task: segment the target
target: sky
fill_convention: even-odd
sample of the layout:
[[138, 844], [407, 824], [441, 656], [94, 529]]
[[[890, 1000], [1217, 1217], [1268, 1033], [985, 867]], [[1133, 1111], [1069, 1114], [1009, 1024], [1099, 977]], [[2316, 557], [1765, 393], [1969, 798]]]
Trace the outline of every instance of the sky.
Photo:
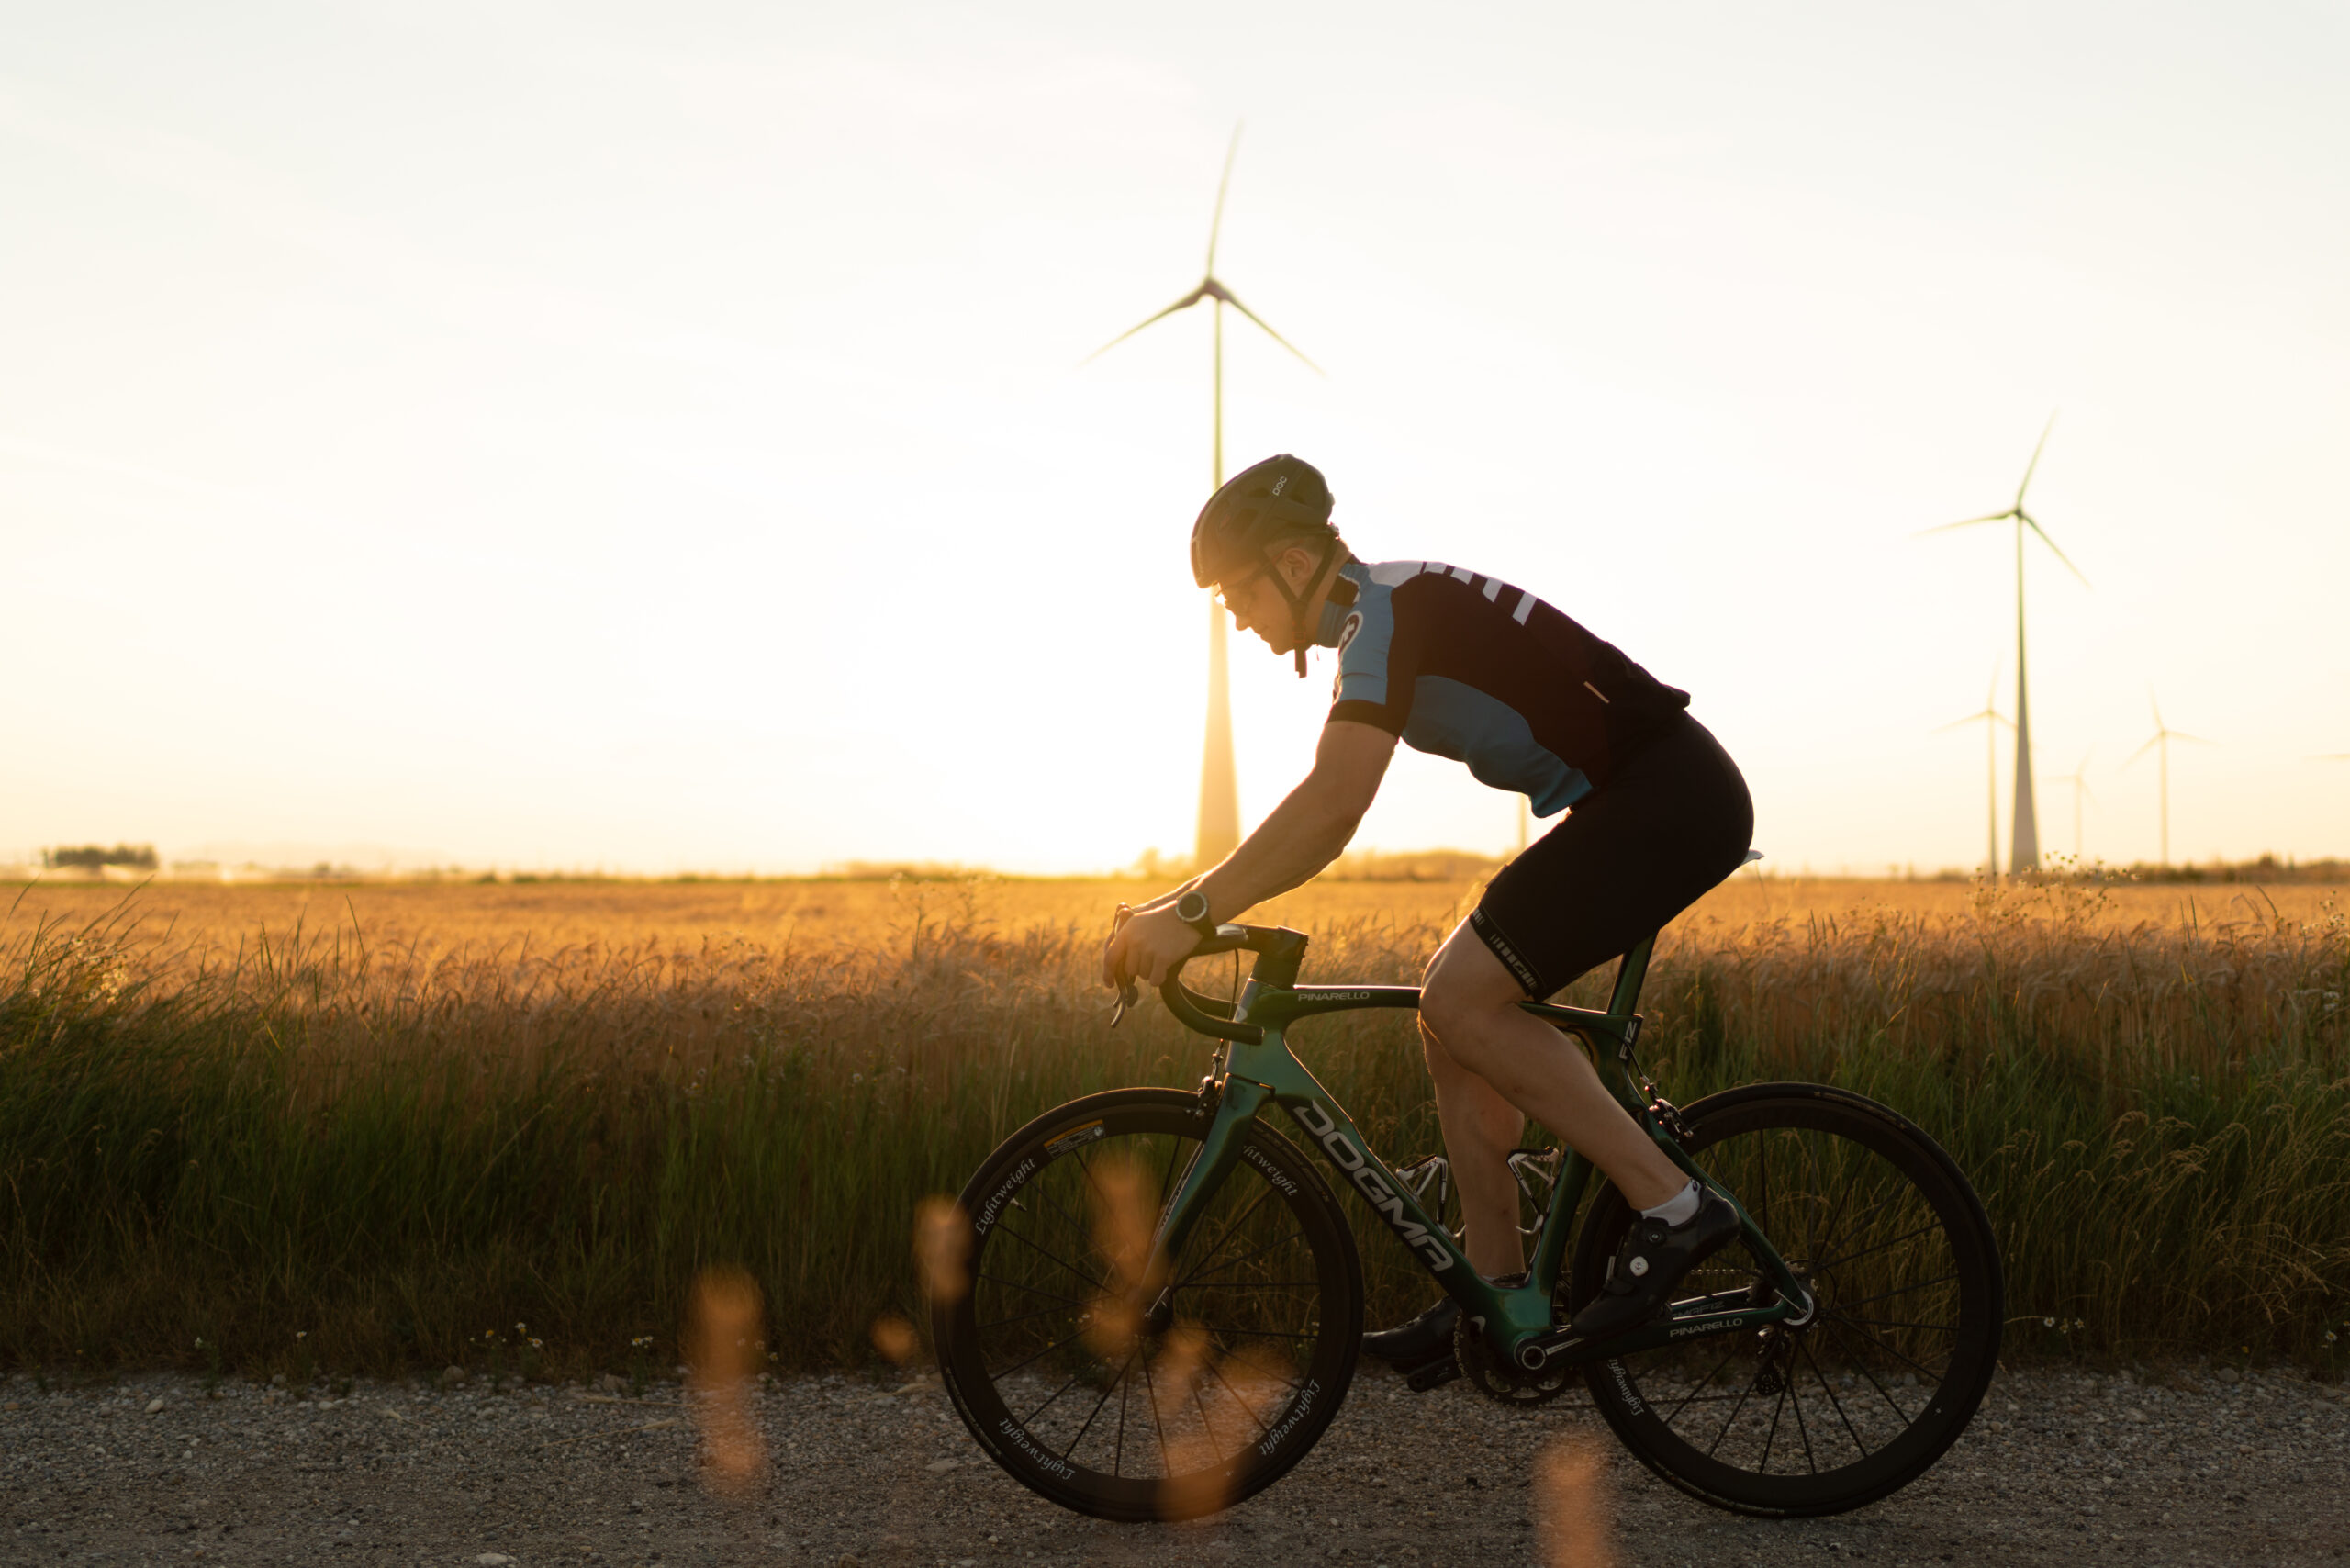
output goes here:
[[[1442, 558], [1531, 588], [1693, 698], [1748, 775], [1769, 866], [1873, 873], [1979, 864], [1987, 828], [1984, 727], [1942, 727], [2015, 696], [2014, 542], [2004, 528], [1919, 532], [2006, 506], [2053, 412], [2030, 504], [2086, 584], [2036, 542], [2026, 556], [2031, 714], [2043, 846], [2073, 850], [2075, 770], [2087, 857], [2152, 859], [2160, 829], [2154, 714], [2210, 743], [2170, 749], [2172, 857], [2350, 855], [2350, 13], [2335, 6], [1590, 6], [926, 5], [0, 5], [0, 860], [49, 845], [151, 841], [168, 857], [625, 871], [799, 871], [864, 858], [1083, 871], [1190, 847], [1205, 700], [1205, 615], [1184, 542], [1209, 484], [1209, 321], [1192, 310], [1087, 362], [1088, 353], [1197, 283], [1221, 161], [1241, 125], [1217, 272], [1323, 372], [1226, 319], [1229, 465], [1292, 450], [1328, 475], [1348, 541], [1366, 559]], [[1232, 674], [1244, 823], [1262, 817], [1307, 768], [1330, 683], [1240, 640]], [[1517, 808], [1452, 764], [1402, 753], [1357, 846], [1508, 848]]]

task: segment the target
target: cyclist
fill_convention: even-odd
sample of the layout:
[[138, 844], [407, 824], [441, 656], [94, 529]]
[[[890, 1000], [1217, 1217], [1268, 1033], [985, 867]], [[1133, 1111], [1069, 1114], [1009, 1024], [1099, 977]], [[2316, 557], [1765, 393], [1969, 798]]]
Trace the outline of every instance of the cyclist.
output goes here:
[[[1473, 1266], [1495, 1281], [1525, 1273], [1516, 1185], [1505, 1159], [1530, 1114], [1594, 1160], [1640, 1215], [1611, 1263], [1605, 1289], [1572, 1320], [1574, 1333], [1595, 1338], [1635, 1328], [1663, 1309], [1687, 1271], [1738, 1232], [1734, 1210], [1674, 1167], [1605, 1090], [1582, 1050], [1516, 1002], [1547, 997], [1654, 932], [1740, 865], [1751, 840], [1752, 805], [1738, 767], [1686, 708], [1689, 700], [1532, 593], [1468, 569], [1424, 560], [1367, 564], [1353, 557], [1331, 522], [1333, 495], [1316, 468], [1285, 454], [1251, 465], [1211, 496], [1192, 530], [1192, 576], [1276, 654], [1293, 654], [1302, 678], [1309, 644], [1338, 651], [1334, 697], [1310, 773], [1225, 860], [1122, 920], [1104, 949], [1104, 980], [1158, 983], [1222, 923], [1311, 879], [1340, 855], [1376, 794], [1397, 743], [1464, 762], [1481, 782], [1526, 794], [1537, 817], [1566, 816], [1500, 872], [1427, 964], [1418, 1021]], [[1366, 1336], [1365, 1348], [1408, 1372], [1449, 1360], [1457, 1309], [1449, 1298], [1401, 1327]]]

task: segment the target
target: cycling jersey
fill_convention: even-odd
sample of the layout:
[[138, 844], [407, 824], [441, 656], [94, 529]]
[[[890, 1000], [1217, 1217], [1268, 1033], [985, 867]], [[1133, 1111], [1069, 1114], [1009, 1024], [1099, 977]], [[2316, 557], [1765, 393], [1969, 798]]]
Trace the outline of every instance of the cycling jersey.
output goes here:
[[1340, 652], [1329, 718], [1374, 724], [1419, 751], [1463, 761], [1477, 778], [1492, 787], [1527, 794], [1536, 816], [1550, 817], [1603, 785], [1648, 741], [1677, 725], [1689, 703], [1689, 694], [1662, 683], [1616, 648], [1529, 592], [1460, 567], [1422, 560], [1370, 564], [1353, 560], [1342, 566], [1323, 616], [1318, 642]]

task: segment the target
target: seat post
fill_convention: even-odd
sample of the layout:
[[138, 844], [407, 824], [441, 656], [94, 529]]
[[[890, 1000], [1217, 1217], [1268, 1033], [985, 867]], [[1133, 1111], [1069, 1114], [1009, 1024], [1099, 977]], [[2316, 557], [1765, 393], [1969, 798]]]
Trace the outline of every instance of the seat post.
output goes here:
[[1630, 948], [1621, 958], [1608, 1005], [1608, 1014], [1617, 1016], [1628, 1015], [1635, 1010], [1656, 938], [1651, 935]]

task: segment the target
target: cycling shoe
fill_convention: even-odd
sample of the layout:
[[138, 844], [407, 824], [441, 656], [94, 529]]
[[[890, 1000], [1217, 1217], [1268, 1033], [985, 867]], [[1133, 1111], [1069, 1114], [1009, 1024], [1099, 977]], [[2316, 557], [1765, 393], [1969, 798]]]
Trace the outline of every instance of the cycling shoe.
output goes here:
[[1650, 1321], [1669, 1305], [1674, 1289], [1698, 1263], [1739, 1235], [1740, 1224], [1735, 1209], [1721, 1197], [1708, 1191], [1696, 1214], [1677, 1226], [1649, 1216], [1638, 1216], [1610, 1263], [1602, 1292], [1575, 1315], [1569, 1327], [1577, 1337], [1597, 1339], [1627, 1332]]

